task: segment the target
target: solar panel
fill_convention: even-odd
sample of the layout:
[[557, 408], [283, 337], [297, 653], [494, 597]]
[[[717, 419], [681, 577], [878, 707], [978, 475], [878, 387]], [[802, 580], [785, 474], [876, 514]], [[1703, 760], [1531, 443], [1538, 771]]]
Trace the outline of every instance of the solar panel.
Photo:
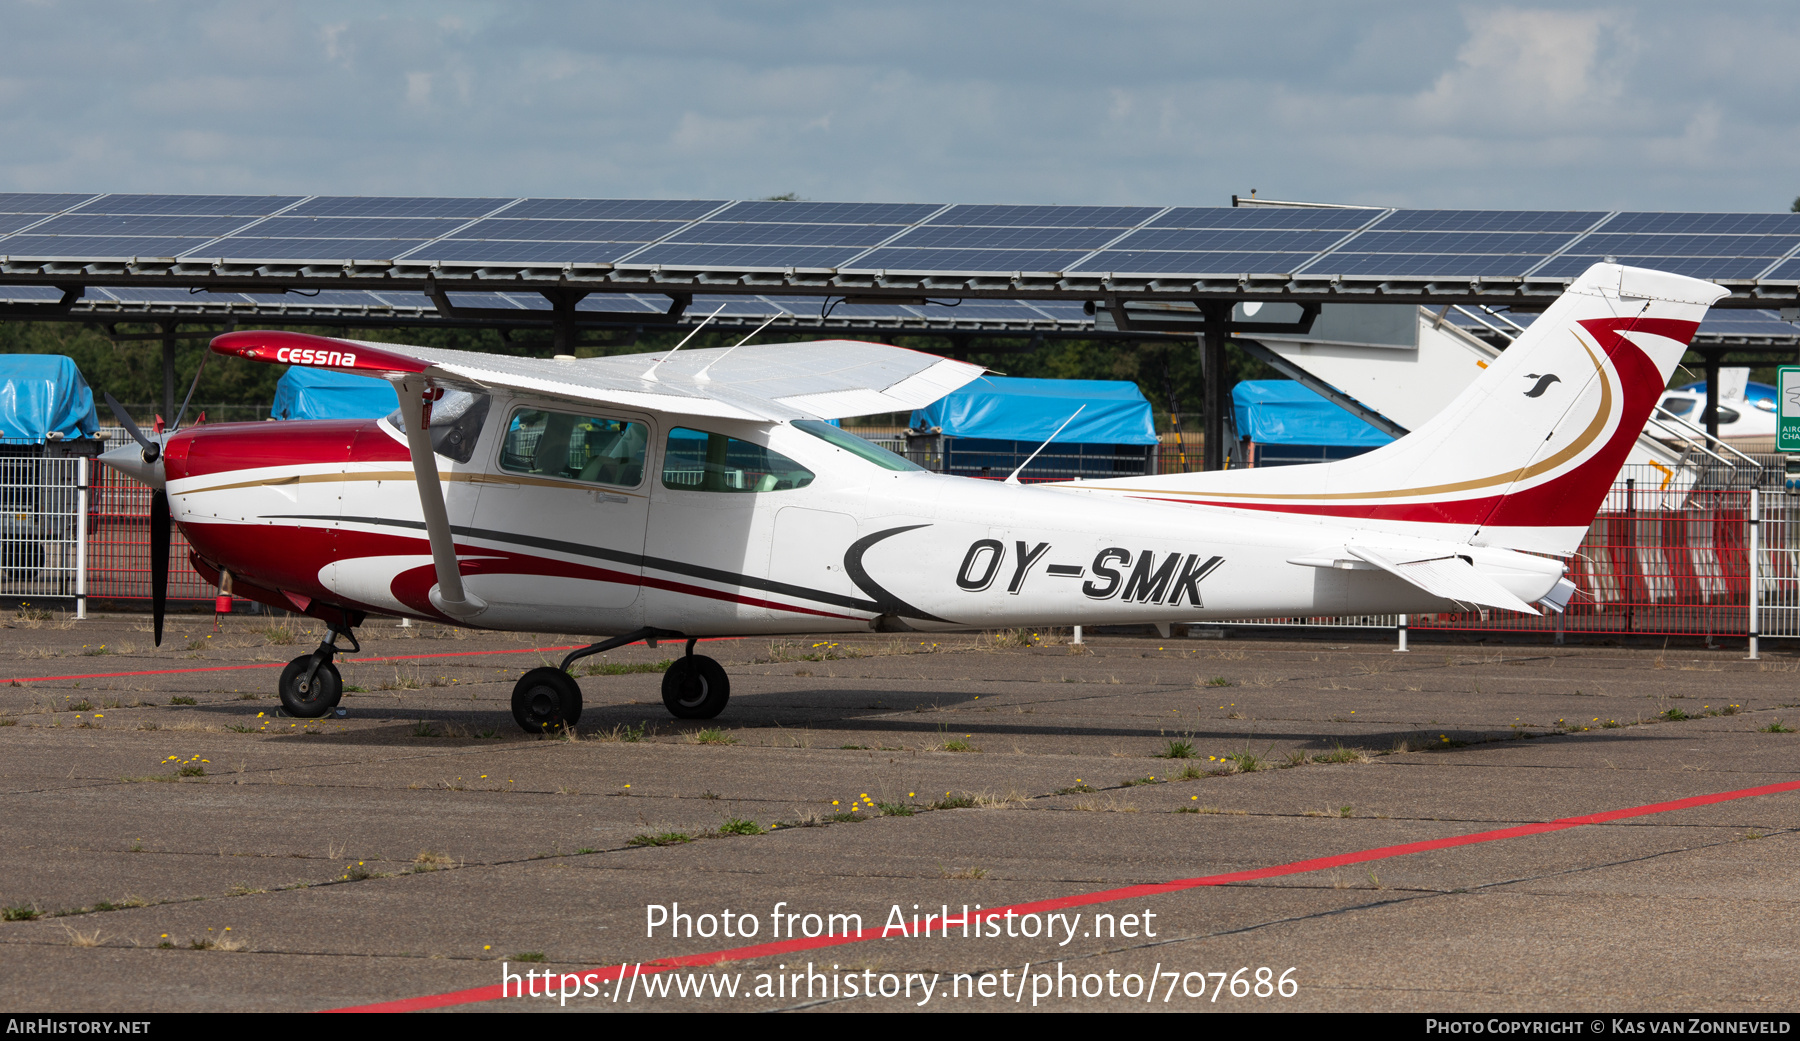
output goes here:
[[649, 220], [545, 219], [515, 219], [508, 210], [508, 217], [483, 219], [450, 235], [451, 240], [503, 240], [545, 242], [649, 242], [666, 236], [684, 227], [686, 222]]
[[[544, 277], [544, 268], [576, 265], [556, 277], [601, 295], [602, 310], [667, 308], [656, 291], [626, 305], [618, 301], [648, 283], [667, 293], [729, 290], [768, 308], [763, 288], [797, 298], [869, 285], [874, 270], [959, 295], [958, 280], [977, 279], [989, 293], [1017, 274], [1036, 293], [1091, 300], [1096, 276], [1110, 276], [1105, 292], [1162, 296], [1249, 295], [1273, 290], [1235, 284], [1242, 275], [1293, 280], [1282, 293], [1357, 292], [1387, 300], [1502, 299], [1518, 293], [1536, 300], [1603, 257], [1723, 281], [1761, 279], [1757, 287], [1736, 286], [1727, 306], [1800, 298], [1800, 213], [1606, 213], [1599, 211], [1393, 210], [1354, 208], [1080, 206], [669, 200], [29, 194], [0, 193], [0, 280], [82, 279], [88, 285], [143, 277], [193, 279], [195, 284], [259, 278], [309, 286], [353, 285], [366, 294], [373, 274], [402, 295], [357, 296], [343, 307], [414, 307], [425, 275], [494, 290]], [[858, 306], [846, 314], [934, 322], [934, 305]], [[1320, 288], [1334, 278], [1356, 279], [1356, 286]], [[183, 267], [145, 270], [178, 257]], [[838, 269], [836, 280], [820, 278], [818, 269]], [[1033, 303], [1016, 315], [1045, 314]], [[525, 288], [518, 300], [541, 299]]]
[[644, 247], [642, 242], [605, 242], [466, 240], [458, 238], [432, 243], [426, 247], [416, 240], [407, 242], [406, 258], [410, 261], [427, 261], [449, 263], [560, 265], [565, 263], [596, 264], [615, 263]]
[[15, 213], [44, 214], [59, 212], [86, 200], [94, 198], [93, 194], [74, 194], [0, 193], [0, 213], [9, 214]]
[[1293, 252], [1309, 256], [1329, 247], [1343, 237], [1342, 231], [1267, 229], [1178, 229], [1148, 228], [1131, 233], [1112, 248], [1119, 250], [1169, 250], [1194, 252], [1242, 250], [1260, 252]]
[[579, 199], [527, 199], [504, 210], [505, 217], [513, 218], [579, 219], [598, 220], [665, 220], [688, 221], [700, 218], [726, 204], [724, 200], [711, 201], [693, 200], [601, 200]]
[[1060, 271], [1085, 256], [1087, 252], [1079, 250], [1037, 250], [917, 249], [882, 247], [858, 259], [855, 266], [859, 270], [889, 269], [912, 272], [933, 272], [1001, 273], [1015, 271], [1048, 272]]
[[1603, 230], [1609, 233], [1638, 232], [1724, 234], [1800, 234], [1800, 213], [1716, 213], [1642, 212], [1638, 213], [1622, 213], [1606, 224]]
[[1590, 235], [1580, 243], [1581, 252], [1603, 255], [1609, 253], [1644, 255], [1682, 255], [1692, 257], [1766, 257], [1772, 259], [1784, 255], [1800, 242], [1800, 227], [1796, 227], [1796, 235], [1780, 236], [1776, 235], [1666, 234], [1617, 234], [1606, 231]]
[[278, 216], [262, 221], [246, 231], [245, 235], [260, 238], [407, 238], [428, 239], [449, 233], [467, 222], [456, 220], [382, 217], [376, 218], [330, 218], [291, 216]]
[[1186, 274], [1236, 276], [1243, 273], [1284, 273], [1293, 271], [1308, 258], [1308, 254], [1269, 252], [1200, 252], [1105, 250], [1079, 265], [1078, 271], [1162, 275]]
[[916, 249], [1035, 249], [1090, 250], [1101, 247], [1121, 234], [1117, 228], [1003, 226], [999, 227], [939, 226], [934, 224], [920, 227], [895, 240], [891, 245], [897, 248]]
[[1310, 273], [1355, 276], [1373, 276], [1434, 278], [1501, 277], [1518, 275], [1521, 267], [1521, 256], [1501, 254], [1402, 254], [1337, 252], [1308, 269]]
[[737, 203], [716, 216], [715, 220], [796, 223], [880, 224], [902, 225], [916, 223], [943, 207], [933, 204], [887, 204], [791, 202], [758, 201]]
[[1520, 254], [1529, 255], [1545, 255], [1569, 243], [1574, 237], [1568, 233], [1488, 232], [1453, 231], [1430, 232], [1386, 230], [1384, 226], [1364, 232], [1345, 245], [1340, 252], [1370, 253]]
[[498, 198], [408, 198], [384, 197], [318, 197], [307, 201], [289, 212], [293, 216], [386, 217], [424, 217], [470, 219], [488, 214], [514, 200]]
[[858, 251], [853, 247], [763, 246], [736, 245], [659, 244], [630, 256], [628, 262], [635, 265], [707, 266], [765, 268], [779, 269], [786, 267], [831, 267]]
[[953, 225], [1063, 227], [1099, 227], [1125, 229], [1139, 225], [1159, 212], [1158, 207], [1042, 206], [1000, 205], [957, 205], [929, 221], [934, 226]]
[[95, 259], [124, 259], [132, 257], [173, 258], [206, 239], [126, 236], [44, 236], [24, 232], [0, 239], [0, 254], [48, 258]]
[[1149, 227], [1163, 228], [1216, 229], [1252, 228], [1349, 231], [1363, 226], [1381, 215], [1383, 211], [1370, 209], [1319, 208], [1212, 208], [1178, 207], [1150, 222]]
[[[408, 239], [357, 238], [353, 239], [259, 237], [243, 236], [209, 241], [204, 247], [204, 257], [229, 257], [246, 261], [283, 260], [300, 260], [333, 263], [348, 259], [391, 260], [422, 244], [424, 240], [416, 238]], [[186, 240], [183, 249], [188, 250], [202, 249], [192, 240]], [[0, 248], [4, 248], [4, 240], [0, 240]]]
[[756, 223], [730, 223], [714, 220], [688, 226], [672, 238], [670, 242], [721, 244], [819, 246], [872, 246], [902, 230], [901, 226], [852, 224]]
[[1500, 232], [1565, 232], [1571, 234], [1586, 230], [1608, 214], [1602, 211], [1548, 211], [1460, 210], [1402, 210], [1389, 215], [1376, 226], [1381, 231], [1473, 231]]
[[[1649, 268], [1706, 279], [1754, 279], [1772, 262], [1766, 258], [1694, 257], [1664, 255], [1636, 255], [1620, 253], [1610, 255], [1613, 261], [1632, 266]], [[1552, 259], [1535, 273], [1541, 277], [1556, 278], [1577, 276], [1591, 265], [1606, 260], [1605, 256], [1569, 253]]]
[[171, 236], [211, 238], [224, 234], [244, 225], [251, 219], [239, 216], [201, 216], [169, 215], [147, 216], [94, 214], [79, 212], [49, 218], [35, 229], [35, 233], [46, 235], [68, 235]]
[[300, 200], [302, 196], [147, 195], [137, 194], [118, 194], [104, 196], [80, 208], [83, 212], [112, 214], [165, 216], [206, 215], [253, 217], [272, 214]]

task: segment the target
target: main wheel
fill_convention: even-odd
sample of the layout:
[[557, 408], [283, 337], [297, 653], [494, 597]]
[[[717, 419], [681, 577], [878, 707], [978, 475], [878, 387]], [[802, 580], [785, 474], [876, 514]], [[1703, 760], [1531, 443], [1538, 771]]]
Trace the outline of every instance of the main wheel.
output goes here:
[[575, 680], [559, 668], [541, 667], [529, 671], [522, 676], [515, 686], [512, 697], [512, 710], [517, 723], [529, 733], [542, 733], [564, 726], [573, 727], [579, 720], [582, 710], [581, 692]]
[[320, 664], [308, 686], [303, 684], [313, 656], [305, 654], [290, 661], [284, 669], [279, 680], [279, 696], [284, 709], [289, 715], [302, 718], [316, 718], [328, 714], [341, 700], [343, 686], [340, 673], [333, 663], [328, 661]]
[[693, 719], [710, 719], [720, 714], [726, 706], [730, 691], [729, 679], [723, 667], [710, 657], [692, 655], [676, 659], [664, 673], [662, 691], [664, 705], [676, 718]]

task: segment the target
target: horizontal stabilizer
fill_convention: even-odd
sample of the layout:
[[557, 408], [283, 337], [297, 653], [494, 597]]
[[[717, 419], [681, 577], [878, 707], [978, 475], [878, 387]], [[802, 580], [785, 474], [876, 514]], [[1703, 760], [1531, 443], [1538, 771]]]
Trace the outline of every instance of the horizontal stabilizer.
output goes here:
[[1390, 573], [1435, 596], [1461, 603], [1511, 610], [1534, 615], [1541, 614], [1537, 609], [1476, 568], [1466, 557], [1455, 555], [1436, 556], [1423, 559], [1405, 559], [1414, 554], [1353, 543], [1345, 547], [1349, 553]]

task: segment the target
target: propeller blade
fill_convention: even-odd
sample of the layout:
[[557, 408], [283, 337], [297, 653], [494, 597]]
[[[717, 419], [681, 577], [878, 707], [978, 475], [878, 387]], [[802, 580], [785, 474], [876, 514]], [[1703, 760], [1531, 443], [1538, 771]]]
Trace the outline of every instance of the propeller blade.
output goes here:
[[160, 445], [146, 437], [124, 409], [110, 393], [103, 393], [104, 399], [115, 418], [142, 448], [146, 462], [154, 462], [160, 455]]
[[162, 639], [167, 595], [169, 561], [172, 535], [170, 509], [166, 492], [157, 489], [152, 495], [150, 521], [150, 557], [154, 639], [155, 645], [159, 647]]

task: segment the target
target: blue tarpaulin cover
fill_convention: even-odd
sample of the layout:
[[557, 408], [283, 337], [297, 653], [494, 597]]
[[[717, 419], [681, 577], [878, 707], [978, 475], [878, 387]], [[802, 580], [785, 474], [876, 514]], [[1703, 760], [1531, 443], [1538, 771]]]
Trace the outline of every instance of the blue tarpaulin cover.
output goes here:
[[1378, 446], [1391, 442], [1391, 437], [1297, 382], [1289, 380], [1239, 381], [1232, 390], [1238, 435], [1263, 444], [1338, 446]]
[[94, 435], [99, 428], [92, 391], [73, 360], [66, 356], [34, 354], [0, 355], [0, 444], [42, 444], [53, 431], [65, 439]]
[[394, 411], [398, 405], [392, 385], [385, 380], [294, 365], [279, 380], [270, 415], [277, 419], [343, 419], [378, 418]]
[[913, 428], [936, 426], [947, 436], [1042, 442], [1050, 436], [1081, 407], [1080, 415], [1056, 438], [1057, 443], [1147, 445], [1157, 444], [1151, 407], [1135, 383], [1120, 381], [1009, 378], [988, 376], [974, 381], [911, 415]]

